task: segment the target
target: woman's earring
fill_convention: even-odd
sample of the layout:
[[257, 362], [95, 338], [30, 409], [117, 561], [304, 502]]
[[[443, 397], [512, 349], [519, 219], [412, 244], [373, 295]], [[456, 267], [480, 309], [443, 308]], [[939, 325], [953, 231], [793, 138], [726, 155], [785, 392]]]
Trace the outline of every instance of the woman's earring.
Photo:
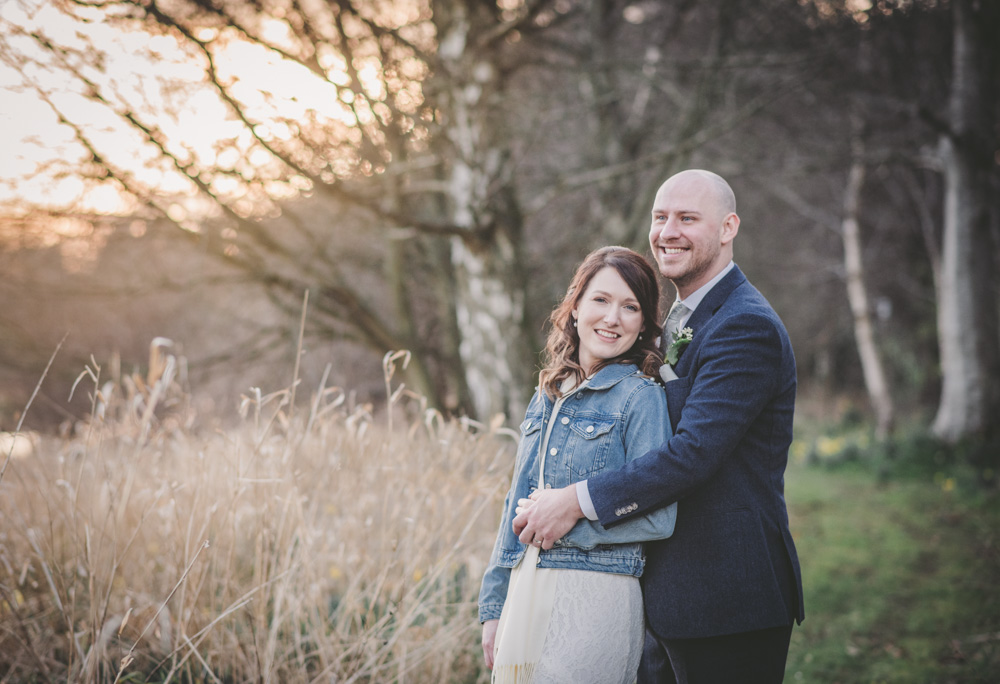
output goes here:
[[643, 338], [642, 334], [640, 333], [638, 337], [638, 339], [640, 342]]
[[573, 321], [573, 327], [576, 328], [577, 326], [577, 321], [575, 318]]

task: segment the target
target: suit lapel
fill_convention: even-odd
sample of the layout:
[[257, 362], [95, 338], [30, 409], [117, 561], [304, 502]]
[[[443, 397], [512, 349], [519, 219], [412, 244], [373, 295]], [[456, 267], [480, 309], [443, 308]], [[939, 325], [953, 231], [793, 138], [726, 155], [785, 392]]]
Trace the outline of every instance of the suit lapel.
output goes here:
[[[747, 280], [738, 266], [734, 265], [733, 269], [709, 291], [697, 307], [685, 326], [692, 329], [694, 333], [694, 338], [691, 344], [699, 343], [698, 333], [725, 302], [735, 289]], [[678, 362], [676, 369], [680, 375], [684, 375], [688, 365], [684, 360], [689, 349], [685, 349]]]

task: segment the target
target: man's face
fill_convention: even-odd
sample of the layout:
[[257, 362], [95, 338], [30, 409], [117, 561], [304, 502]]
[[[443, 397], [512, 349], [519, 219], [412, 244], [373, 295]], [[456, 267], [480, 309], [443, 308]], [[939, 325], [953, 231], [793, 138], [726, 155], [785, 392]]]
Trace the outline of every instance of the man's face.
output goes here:
[[650, 244], [660, 272], [678, 288], [682, 299], [709, 281], [732, 259], [732, 242], [738, 226], [738, 219], [734, 213], [726, 214], [721, 207], [715, 189], [710, 181], [695, 175], [672, 177], [659, 190], [654, 201], [650, 233]]

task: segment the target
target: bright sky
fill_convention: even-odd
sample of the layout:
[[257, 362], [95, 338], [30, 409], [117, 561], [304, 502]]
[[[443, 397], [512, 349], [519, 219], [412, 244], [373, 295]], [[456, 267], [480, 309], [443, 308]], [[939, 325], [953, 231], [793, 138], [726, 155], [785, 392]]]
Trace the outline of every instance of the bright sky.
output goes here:
[[[127, 212], [130, 207], [108, 183], [95, 190], [79, 178], [59, 173], [89, 157], [67, 125], [60, 125], [56, 114], [29, 82], [40, 85], [49, 99], [85, 130], [112, 164], [133, 174], [141, 182], [168, 194], [190, 192], [190, 185], [178, 177], [139, 136], [104, 107], [82, 95], [83, 86], [64, 71], [50, 67], [51, 59], [26, 33], [39, 32], [58, 44], [85, 49], [89, 40], [107, 54], [104, 71], [71, 59], [122, 110], [136, 111], [146, 124], [155, 124], [174, 144], [173, 151], [183, 158], [194, 155], [202, 161], [230, 165], [253, 144], [250, 132], [232, 118], [216, 93], [201, 83], [203, 63], [183, 54], [172, 37], [123, 32], [99, 20], [84, 23], [65, 16], [45, 0], [0, 0], [0, 206], [21, 198], [32, 203], [66, 208], [72, 205], [88, 210], [115, 213]], [[256, 46], [231, 40], [218, 54], [217, 67], [224, 78], [235, 79], [231, 92], [241, 101], [252, 121], [262, 121], [262, 135], [278, 139], [292, 135], [284, 126], [265, 123], [275, 113], [298, 120], [308, 118], [353, 125], [345, 107], [339, 103], [336, 87]], [[268, 39], [281, 42], [286, 26], [276, 20], [267, 27]], [[332, 57], [325, 65], [333, 71], [332, 81], [346, 83], [347, 76]], [[217, 191], [225, 193], [227, 179], [220, 177]], [[271, 160], [259, 157], [250, 161], [263, 166]], [[93, 59], [94, 50], [86, 50], [87, 59]], [[252, 80], [238, 77], [252, 73]]]

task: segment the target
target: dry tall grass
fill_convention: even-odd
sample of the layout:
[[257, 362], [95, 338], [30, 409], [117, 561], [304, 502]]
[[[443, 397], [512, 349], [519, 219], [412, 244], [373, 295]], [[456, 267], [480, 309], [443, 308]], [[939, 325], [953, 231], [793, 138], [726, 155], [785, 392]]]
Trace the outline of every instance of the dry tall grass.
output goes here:
[[173, 380], [178, 361], [167, 355], [153, 378], [117, 377], [106, 383], [94, 364], [76, 391], [92, 388], [94, 413], [66, 438], [43, 438], [32, 459], [11, 461], [0, 483], [0, 681], [425, 682], [484, 682], [474, 605], [512, 463], [513, 439], [503, 431], [442, 419], [391, 381], [398, 356], [386, 358], [387, 412], [375, 419], [368, 407], [353, 406], [343, 392], [317, 383], [309, 407], [293, 410], [292, 389], [243, 397], [241, 426], [207, 434], [194, 428], [189, 402]]

